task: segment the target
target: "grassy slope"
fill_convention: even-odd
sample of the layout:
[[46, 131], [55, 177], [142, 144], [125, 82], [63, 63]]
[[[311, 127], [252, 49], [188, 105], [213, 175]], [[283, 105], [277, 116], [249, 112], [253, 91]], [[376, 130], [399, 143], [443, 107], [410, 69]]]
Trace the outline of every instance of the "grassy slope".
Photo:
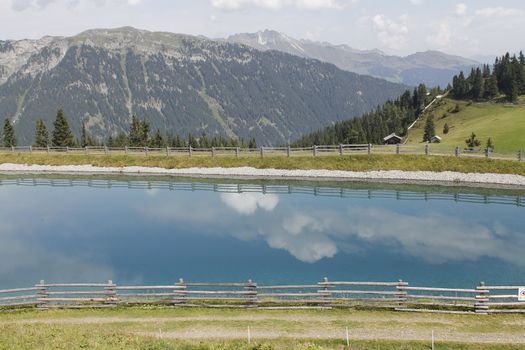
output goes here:
[[[435, 118], [436, 133], [443, 138], [442, 144], [446, 146], [465, 146], [465, 141], [473, 131], [484, 145], [490, 136], [495, 143], [496, 149], [505, 150], [512, 150], [525, 149], [525, 96], [520, 99], [519, 105], [510, 105], [491, 103], [474, 103], [470, 105], [464, 101], [457, 101], [449, 99], [445, 99], [443, 103], [425, 115], [433, 114]], [[422, 143], [423, 132], [426, 118], [422, 118], [410, 132], [408, 142], [412, 144]], [[460, 113], [449, 113], [455, 106], [457, 102], [461, 107]], [[446, 122], [451, 129], [447, 135], [443, 135], [443, 127]], [[447, 118], [443, 118], [444, 113], [448, 114]]]
[[525, 163], [481, 158], [461, 158], [437, 156], [391, 155], [324, 156], [315, 158], [311, 156], [296, 156], [289, 158], [282, 156], [274, 156], [262, 158], [254, 156], [242, 157], [238, 159], [231, 156], [224, 156], [212, 158], [211, 156], [196, 156], [192, 157], [182, 156], [168, 156], [115, 155], [103, 156], [64, 154], [14, 154], [6, 153], [0, 155], [0, 163], [64, 165], [80, 165], [91, 164], [95, 166], [112, 166], [116, 167], [131, 166], [143, 166], [169, 168], [208, 167], [236, 167], [249, 166], [257, 168], [294, 169], [317, 169], [363, 171], [381, 170], [432, 171], [448, 171], [486, 173], [503, 173], [525, 175]]
[[[403, 349], [410, 350], [429, 349], [431, 330], [435, 331], [437, 340], [436, 349], [464, 349], [475, 350], [494, 349], [498, 350], [524, 348], [512, 343], [521, 340], [525, 317], [521, 315], [474, 316], [400, 313], [381, 311], [323, 310], [248, 310], [145, 308], [121, 308], [113, 310], [28, 311], [24, 312], [0, 313], [0, 348], [5, 349], [162, 349], [266, 349], [345, 349], [345, 327], [350, 329], [351, 350], [370, 349]], [[252, 345], [248, 346], [245, 336], [249, 325], [254, 338]], [[442, 341], [444, 336], [453, 338], [457, 341]], [[264, 338], [262, 334], [273, 334], [272, 338]], [[498, 343], [480, 344], [481, 340]]]

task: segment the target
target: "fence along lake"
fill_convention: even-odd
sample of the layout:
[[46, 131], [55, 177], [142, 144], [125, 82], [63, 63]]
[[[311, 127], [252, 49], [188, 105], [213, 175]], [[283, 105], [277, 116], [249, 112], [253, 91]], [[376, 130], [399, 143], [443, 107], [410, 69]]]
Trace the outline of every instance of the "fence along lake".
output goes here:
[[197, 180], [167, 178], [37, 177], [1, 177], [0, 182], [0, 289], [32, 286], [42, 279], [52, 283], [101, 282], [112, 280], [121, 284], [142, 284], [175, 283], [181, 278], [189, 282], [242, 282], [251, 279], [259, 283], [316, 283], [327, 277], [331, 280], [358, 281], [395, 281], [402, 279], [417, 285], [472, 288], [482, 281], [492, 284], [525, 285], [525, 191], [354, 183]]

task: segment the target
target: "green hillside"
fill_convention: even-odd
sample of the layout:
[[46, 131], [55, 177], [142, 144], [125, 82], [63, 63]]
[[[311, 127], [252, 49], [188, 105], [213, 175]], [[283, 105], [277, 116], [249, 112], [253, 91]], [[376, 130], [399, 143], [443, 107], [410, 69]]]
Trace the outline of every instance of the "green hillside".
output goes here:
[[[445, 99], [425, 114], [409, 132], [407, 143], [412, 144], [423, 143], [423, 133], [426, 120], [430, 115], [434, 115], [435, 130], [437, 135], [443, 138], [442, 146], [465, 146], [465, 140], [474, 132], [479, 140], [485, 145], [489, 136], [493, 140], [496, 150], [512, 150], [525, 149], [525, 96], [521, 96], [517, 105], [490, 102], [478, 103]], [[449, 134], [444, 134], [443, 129], [446, 123], [449, 127]], [[459, 111], [454, 110], [459, 106]]]

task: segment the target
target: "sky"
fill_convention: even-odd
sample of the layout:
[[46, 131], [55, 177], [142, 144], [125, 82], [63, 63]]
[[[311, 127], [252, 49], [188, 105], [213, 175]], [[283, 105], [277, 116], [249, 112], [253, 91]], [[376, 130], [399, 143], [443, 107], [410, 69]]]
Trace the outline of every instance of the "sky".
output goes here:
[[225, 37], [232, 34], [271, 29], [285, 33], [292, 37], [347, 45], [360, 49], [379, 49], [390, 54], [404, 55], [427, 50], [440, 50], [448, 53], [477, 58], [499, 55], [507, 51], [516, 52], [525, 47], [525, 0], [344, 0], [0, 0], [0, 40], [10, 39], [39, 38], [46, 35], [70, 36], [88, 29], [128, 26], [149, 30], [201, 35], [213, 38]]

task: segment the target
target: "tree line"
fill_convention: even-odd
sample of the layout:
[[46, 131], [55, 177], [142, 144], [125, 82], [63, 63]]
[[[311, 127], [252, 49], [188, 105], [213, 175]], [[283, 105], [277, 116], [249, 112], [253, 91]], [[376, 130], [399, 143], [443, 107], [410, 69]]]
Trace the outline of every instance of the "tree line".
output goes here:
[[434, 96], [443, 92], [438, 86], [429, 93], [425, 85], [421, 84], [411, 92], [410, 90], [405, 91], [398, 99], [387, 101], [383, 106], [378, 106], [375, 110], [360, 117], [335, 123], [334, 125], [305, 136], [293, 144], [295, 147], [306, 147], [314, 145], [355, 144], [382, 144], [384, 137], [392, 133], [402, 136], [406, 135], [408, 128], [417, 118], [423, 111], [426, 105]]
[[506, 99], [511, 102], [516, 102], [519, 95], [525, 94], [525, 55], [521, 51], [518, 56], [507, 53], [503, 56], [496, 59], [492, 69], [489, 65], [485, 65], [472, 69], [468, 77], [465, 76], [464, 72], [460, 72], [459, 75], [454, 76], [451, 88], [451, 93], [454, 98], [462, 100], [487, 101], [492, 99], [501, 94], [505, 95]]
[[[158, 128], [152, 134], [149, 121], [146, 118], [141, 120], [133, 115], [129, 132], [120, 132], [115, 136], [111, 136], [103, 142], [90, 136], [86, 125], [82, 124], [80, 138], [76, 138], [71, 129], [67, 118], [63, 110], [59, 109], [56, 115], [51, 136], [44, 121], [40, 119], [36, 121], [35, 130], [35, 134], [33, 146], [42, 148], [53, 147], [80, 147], [97, 146], [120, 147], [139, 147], [162, 148], [168, 147], [181, 148], [191, 147], [196, 148], [227, 147], [257, 148], [257, 143], [253, 138], [246, 143], [243, 139], [231, 138], [226, 138], [222, 136], [216, 136], [210, 137], [203, 133], [199, 136], [195, 136], [191, 133], [185, 138], [170, 133], [165, 134]], [[2, 143], [4, 147], [12, 147], [17, 146], [17, 139], [12, 121], [9, 118], [5, 119], [2, 135]]]

